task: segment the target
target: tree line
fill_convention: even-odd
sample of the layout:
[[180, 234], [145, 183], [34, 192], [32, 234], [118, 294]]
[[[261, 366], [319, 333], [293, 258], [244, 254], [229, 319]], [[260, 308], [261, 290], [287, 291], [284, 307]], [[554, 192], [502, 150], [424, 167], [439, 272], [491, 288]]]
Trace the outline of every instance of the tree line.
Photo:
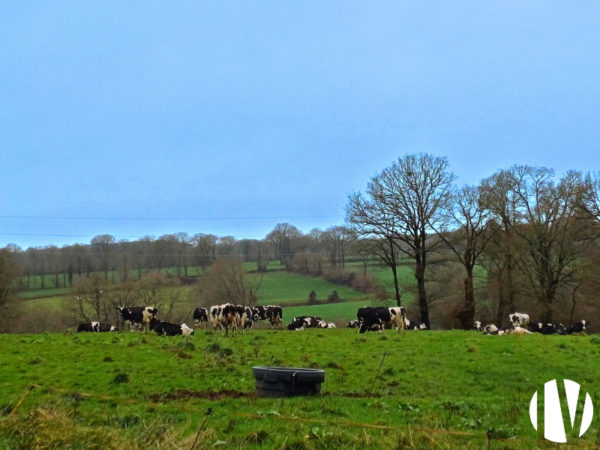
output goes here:
[[279, 222], [263, 240], [242, 240], [205, 234], [178, 233], [132, 241], [118, 241], [111, 235], [96, 236], [87, 244], [22, 249], [9, 245], [0, 256], [11, 259], [20, 269], [20, 288], [30, 288], [32, 276], [40, 274], [53, 275], [53, 286], [71, 286], [76, 279], [88, 278], [95, 272], [116, 283], [141, 278], [145, 273], [170, 268], [181, 279], [190, 279], [196, 267], [202, 274], [219, 259], [227, 258], [253, 262], [257, 272], [266, 272], [268, 262], [276, 258], [287, 271], [319, 275], [333, 268], [343, 275], [347, 260], [364, 261], [374, 257], [391, 270], [394, 290], [389, 295], [401, 306], [408, 287], [400, 285], [398, 268], [409, 265], [414, 276], [415, 311], [424, 323], [431, 325], [430, 310], [436, 311], [438, 325], [471, 328], [475, 316], [502, 323], [507, 314], [518, 309], [534, 311], [543, 321], [572, 320], [575, 314], [584, 314], [600, 307], [595, 297], [599, 285], [600, 173], [569, 171], [558, 178], [551, 168], [518, 165], [503, 169], [471, 186], [457, 186], [447, 158], [424, 154], [403, 155], [368, 181], [365, 192], [350, 193], [346, 206], [346, 223], [326, 230], [314, 229], [305, 234], [291, 224]]

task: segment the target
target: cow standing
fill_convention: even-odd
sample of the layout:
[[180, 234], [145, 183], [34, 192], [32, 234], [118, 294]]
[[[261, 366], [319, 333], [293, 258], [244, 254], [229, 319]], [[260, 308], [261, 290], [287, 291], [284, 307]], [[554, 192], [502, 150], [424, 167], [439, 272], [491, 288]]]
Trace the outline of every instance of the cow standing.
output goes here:
[[195, 326], [197, 328], [200, 324], [204, 323], [205, 327], [209, 320], [208, 311], [206, 308], [199, 308], [195, 308], [193, 312], [193, 318]]
[[210, 318], [215, 328], [220, 328], [224, 332], [225, 336], [228, 336], [229, 329], [231, 328], [234, 334], [237, 327], [236, 308], [233, 304], [229, 303], [225, 303], [227, 304], [211, 306], [210, 309]]
[[121, 314], [123, 321], [130, 324], [130, 329], [132, 332], [135, 326], [143, 327], [149, 332], [150, 320], [158, 318], [158, 309], [150, 306], [140, 307], [118, 308]]
[[267, 319], [269, 320], [270, 326], [272, 328], [278, 325], [283, 329], [283, 314], [281, 306], [269, 305], [265, 307], [267, 309], [265, 314]]

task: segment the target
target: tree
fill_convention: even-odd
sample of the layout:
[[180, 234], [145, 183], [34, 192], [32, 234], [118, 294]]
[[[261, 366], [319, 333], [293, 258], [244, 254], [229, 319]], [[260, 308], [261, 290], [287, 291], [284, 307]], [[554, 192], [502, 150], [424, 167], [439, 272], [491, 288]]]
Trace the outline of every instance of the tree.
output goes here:
[[417, 284], [421, 321], [430, 327], [428, 300], [425, 287], [428, 257], [440, 243], [434, 232], [434, 227], [438, 226], [444, 218], [443, 214], [451, 197], [451, 190], [455, 177], [450, 171], [447, 159], [426, 154], [402, 156], [378, 175], [373, 178], [369, 184], [369, 191], [373, 202], [381, 212], [380, 217], [384, 216], [389, 224], [392, 218], [394, 226], [390, 228], [391, 245], [414, 261], [415, 267], [414, 274]]
[[558, 291], [574, 280], [574, 276], [581, 258], [578, 242], [585, 237], [583, 226], [585, 222], [578, 220], [576, 216], [581, 197], [583, 184], [581, 176], [578, 172], [570, 171], [556, 184], [553, 180], [554, 170], [541, 167], [515, 166], [513, 170], [515, 192], [518, 199], [521, 224], [514, 230], [525, 243], [527, 251], [523, 253], [521, 260], [521, 268], [535, 296], [542, 305], [544, 312], [543, 321], [552, 322], [552, 307]]
[[474, 268], [492, 236], [491, 229], [486, 225], [490, 213], [482, 204], [479, 190], [471, 186], [465, 186], [454, 193], [453, 201], [448, 210], [449, 219], [445, 230], [437, 230], [440, 237], [449, 247], [465, 270], [466, 274], [464, 281], [464, 301], [457, 314], [463, 329], [468, 330], [473, 327], [475, 310], [475, 299], [473, 277]]
[[262, 279], [253, 282], [245, 273], [241, 262], [231, 258], [221, 258], [216, 260], [214, 264], [209, 267], [196, 285], [194, 285], [190, 291], [191, 300], [195, 305], [208, 307], [217, 304], [228, 303], [246, 305], [255, 305], [258, 300], [257, 295]]
[[361, 193], [350, 194], [346, 210], [346, 219], [358, 236], [363, 237], [362, 241], [372, 243], [368, 248], [374, 252], [392, 271], [396, 305], [401, 307], [401, 294], [399, 288], [397, 268], [399, 264], [395, 239], [399, 231], [399, 221], [382, 202], [375, 201], [379, 196], [378, 185], [372, 181], [367, 186], [367, 199], [363, 198]]
[[517, 287], [514, 277], [517, 257], [519, 253], [516, 240], [515, 227], [518, 221], [518, 205], [519, 201], [514, 190], [514, 179], [512, 175], [512, 170], [501, 170], [492, 176], [483, 180], [480, 187], [481, 198], [484, 207], [489, 210], [494, 223], [489, 223], [493, 228], [492, 245], [488, 247], [489, 255], [485, 259], [488, 270], [488, 279], [496, 278], [498, 304], [496, 312], [496, 323], [501, 324], [504, 318], [514, 310]]
[[4, 330], [7, 324], [13, 319], [12, 314], [7, 313], [15, 298], [15, 283], [16, 279], [19, 275], [19, 269], [15, 262], [14, 254], [9, 249], [5, 248], [0, 250], [0, 307], [3, 312], [0, 318], [0, 330]]
[[19, 272], [14, 260], [12, 253], [7, 249], [0, 249], [0, 307], [6, 305], [9, 300], [11, 300], [14, 294], [14, 282]]
[[216, 258], [217, 241], [217, 237], [213, 235], [197, 234], [192, 238], [193, 252], [193, 257], [195, 262], [201, 269], [203, 274], [209, 266], [213, 264]]
[[111, 235], [106, 234], [104, 235], [95, 236], [91, 241], [91, 247], [99, 262], [99, 268], [104, 272], [106, 281], [107, 280], [109, 271], [112, 267], [115, 247], [115, 238]]
[[597, 221], [600, 222], [600, 172], [596, 172], [594, 173], [588, 173], [585, 179], [585, 183], [581, 198], [581, 204], [585, 212], [586, 212]]
[[302, 236], [302, 233], [294, 226], [287, 223], [280, 223], [275, 226], [275, 228], [267, 235], [266, 240], [271, 243], [274, 248], [280, 263], [288, 268], [288, 266], [292, 259], [294, 254], [292, 243], [297, 239]]
[[329, 252], [330, 261], [333, 266], [341, 265], [342, 269], [345, 267], [345, 261], [348, 249], [354, 240], [356, 240], [356, 235], [351, 228], [344, 226], [335, 226], [329, 228], [321, 235], [321, 239], [325, 244]]

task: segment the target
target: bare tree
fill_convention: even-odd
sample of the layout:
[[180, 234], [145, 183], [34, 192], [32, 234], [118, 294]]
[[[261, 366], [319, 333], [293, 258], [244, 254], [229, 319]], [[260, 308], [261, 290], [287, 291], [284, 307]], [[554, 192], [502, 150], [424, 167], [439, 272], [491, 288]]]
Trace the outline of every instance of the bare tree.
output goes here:
[[514, 311], [517, 288], [515, 280], [515, 274], [516, 260], [518, 255], [515, 228], [519, 218], [518, 209], [519, 200], [514, 189], [514, 178], [510, 170], [502, 170], [492, 176], [482, 181], [480, 188], [482, 201], [485, 208], [489, 210], [496, 225], [492, 240], [494, 245], [488, 248], [490, 252], [490, 257], [485, 259], [488, 267], [492, 268], [490, 275], [495, 273], [497, 281], [497, 294], [498, 302], [495, 319], [498, 324], [502, 323], [503, 319], [510, 313]]
[[427, 154], [402, 156], [372, 180], [375, 194], [374, 199], [397, 220], [398, 229], [394, 241], [398, 242], [397, 249], [414, 261], [415, 267], [414, 275], [417, 282], [418, 296], [421, 319], [429, 328], [430, 325], [428, 301], [426, 291], [426, 272], [429, 256], [438, 246], [441, 241], [434, 232], [434, 227], [439, 225], [444, 219], [444, 212], [451, 197], [451, 191], [455, 177], [449, 169], [448, 159]]
[[209, 266], [213, 264], [216, 258], [217, 241], [217, 237], [213, 235], [197, 234], [192, 238], [193, 250], [193, 257], [195, 262], [201, 269], [203, 274]]
[[445, 229], [438, 229], [434, 226], [440, 237], [449, 247], [465, 270], [466, 274], [464, 281], [464, 302], [456, 313], [464, 330], [472, 329], [475, 311], [475, 298], [473, 276], [473, 271], [488, 243], [492, 235], [490, 228], [486, 225], [490, 213], [482, 204], [479, 191], [475, 186], [465, 186], [455, 193], [454, 200], [448, 209], [448, 221]]
[[399, 288], [397, 268], [398, 268], [398, 252], [396, 245], [395, 238], [399, 232], [399, 221], [382, 202], [375, 201], [379, 196], [379, 186], [372, 181], [368, 183], [367, 192], [369, 199], [365, 199], [360, 193], [350, 195], [346, 210], [346, 220], [353, 228], [357, 235], [373, 243], [369, 248], [374, 250], [378, 256], [392, 271], [396, 305], [401, 307], [401, 294]]
[[279, 223], [274, 228], [267, 236], [266, 240], [272, 244], [279, 260], [281, 264], [286, 266], [286, 269], [294, 256], [293, 244], [294, 240], [298, 239], [302, 234], [296, 227], [287, 223]]
[[345, 261], [349, 247], [356, 239], [356, 235], [351, 228], [343, 226], [334, 226], [327, 229], [321, 236], [322, 241], [324, 242], [329, 251], [330, 261], [333, 266], [341, 265], [342, 269], [345, 267]]
[[543, 321], [552, 321], [552, 308], [557, 292], [564, 286], [573, 281], [580, 257], [578, 241], [584, 237], [583, 222], [577, 219], [576, 215], [582, 192], [582, 178], [578, 172], [569, 171], [556, 185], [553, 180], [554, 174], [552, 169], [524, 166], [515, 166], [513, 170], [515, 192], [519, 200], [519, 209], [522, 219], [522, 224], [514, 229], [526, 245], [527, 251], [522, 255], [521, 268], [526, 275], [533, 292], [544, 309]]
[[111, 235], [106, 234], [104, 235], [95, 236], [91, 241], [92, 248], [99, 262], [100, 268], [105, 273], [105, 279], [108, 280], [109, 271], [112, 267], [115, 248], [115, 238]]
[[252, 282], [244, 271], [241, 262], [231, 258], [223, 258], [216, 261], [206, 272], [199, 282], [190, 291], [190, 298], [195, 305], [207, 307], [213, 305], [228, 302], [233, 304], [252, 305], [256, 304], [258, 300], [258, 292], [262, 278], [255, 282]]
[[592, 173], [588, 173], [585, 179], [585, 188], [582, 192], [581, 203], [585, 211], [598, 222], [600, 222], [600, 172], [596, 172]]

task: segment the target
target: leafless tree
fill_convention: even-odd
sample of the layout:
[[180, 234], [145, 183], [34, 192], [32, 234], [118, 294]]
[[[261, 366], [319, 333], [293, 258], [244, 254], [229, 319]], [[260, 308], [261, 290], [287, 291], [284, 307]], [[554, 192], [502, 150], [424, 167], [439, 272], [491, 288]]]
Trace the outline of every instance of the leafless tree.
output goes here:
[[493, 235], [487, 223], [490, 214], [481, 201], [480, 192], [478, 188], [471, 186], [465, 186], [456, 191], [453, 200], [448, 209], [448, 220], [443, 228], [439, 229], [434, 226], [439, 236], [447, 245], [464, 268], [466, 273], [464, 280], [464, 302], [457, 312], [457, 316], [463, 329], [472, 329], [475, 311], [475, 297], [473, 277], [473, 271], [488, 243]]
[[252, 305], [256, 304], [258, 300], [258, 293], [262, 279], [262, 277], [253, 282], [244, 271], [240, 261], [230, 258], [220, 258], [212, 265], [207, 270], [196, 285], [193, 286], [189, 294], [193, 304], [197, 306], [203, 306], [207, 307], [228, 302], [233, 304]]
[[426, 272], [429, 256], [437, 248], [441, 241], [436, 235], [433, 229], [444, 220], [444, 214], [451, 196], [451, 191], [455, 177], [449, 169], [448, 159], [427, 154], [409, 155], [401, 157], [379, 175], [372, 179], [373, 191], [373, 199], [397, 221], [394, 239], [397, 249], [414, 261], [421, 320], [428, 326], [430, 325], [428, 301], [426, 290]]
[[293, 257], [294, 253], [293, 242], [303, 235], [295, 226], [285, 223], [279, 223], [274, 228], [267, 236], [266, 239], [272, 245], [281, 264], [286, 266], [286, 269]]
[[485, 262], [489, 269], [487, 275], [495, 275], [498, 301], [495, 320], [499, 325], [507, 315], [514, 311], [517, 288], [515, 277], [516, 260], [518, 255], [517, 244], [517, 238], [514, 230], [519, 219], [518, 208], [519, 201], [514, 188], [514, 178], [511, 170], [501, 170], [492, 176], [483, 180], [480, 187], [481, 198], [484, 206], [489, 211], [494, 222], [489, 224], [495, 232], [492, 237], [492, 246], [488, 247], [489, 253], [489, 258], [485, 257]]
[[553, 181], [554, 171], [547, 168], [523, 166], [515, 166], [513, 170], [515, 192], [519, 202], [519, 209], [522, 224], [514, 229], [526, 245], [527, 251], [522, 255], [521, 268], [526, 275], [533, 292], [544, 309], [543, 321], [552, 321], [552, 308], [557, 292], [567, 284], [573, 281], [580, 257], [579, 240], [584, 238], [583, 221], [578, 220], [576, 216], [583, 186], [581, 174], [570, 170], [557, 184]]
[[105, 274], [105, 278], [107, 281], [109, 272], [112, 267], [115, 250], [115, 238], [111, 235], [106, 234], [104, 235], [95, 236], [91, 241], [91, 245], [96, 257], [98, 258], [100, 268]]
[[593, 173], [588, 173], [585, 179], [585, 187], [582, 192], [581, 202], [584, 210], [597, 221], [600, 222], [600, 172], [591, 172]]

